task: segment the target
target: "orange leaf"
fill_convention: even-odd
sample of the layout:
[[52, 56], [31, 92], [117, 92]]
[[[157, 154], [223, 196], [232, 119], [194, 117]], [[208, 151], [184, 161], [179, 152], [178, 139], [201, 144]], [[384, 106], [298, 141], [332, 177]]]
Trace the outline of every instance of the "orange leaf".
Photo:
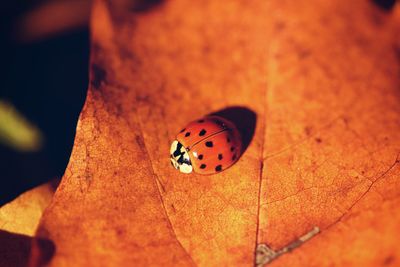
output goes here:
[[[308, 3], [277, 1], [170, 1], [150, 1], [154, 5], [130, 5], [128, 1], [118, 1], [111, 5], [99, 0], [95, 2], [92, 15], [92, 46], [90, 71], [91, 79], [85, 106], [79, 120], [74, 148], [68, 167], [51, 205], [43, 217], [38, 235], [53, 240], [56, 250], [51, 266], [250, 266], [254, 264], [257, 246], [266, 245], [277, 251], [315, 227], [321, 228], [321, 234], [306, 242], [303, 246], [271, 262], [275, 266], [375, 266], [398, 263], [400, 254], [394, 237], [399, 234], [400, 218], [397, 209], [400, 185], [398, 181], [400, 152], [399, 60], [397, 10], [390, 12], [381, 11], [371, 2], [359, 0], [341, 3], [317, 0]], [[257, 115], [255, 132], [245, 153], [233, 167], [216, 175], [206, 176], [181, 174], [170, 166], [168, 155], [170, 143], [182, 126], [190, 121], [227, 108], [251, 112]]]

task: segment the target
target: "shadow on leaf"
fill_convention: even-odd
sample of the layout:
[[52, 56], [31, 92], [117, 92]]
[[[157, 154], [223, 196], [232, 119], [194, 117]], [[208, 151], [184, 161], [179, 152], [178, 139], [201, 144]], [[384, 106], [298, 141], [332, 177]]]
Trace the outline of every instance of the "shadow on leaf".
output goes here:
[[53, 242], [47, 239], [37, 238], [33, 238], [29, 236], [18, 234], [0, 230], [0, 266], [5, 267], [13, 267], [36, 266], [42, 266], [49, 262], [53, 256], [55, 251], [55, 246]]
[[242, 153], [244, 153], [254, 136], [255, 129], [257, 118], [256, 113], [251, 110], [245, 107], [237, 106], [232, 106], [234, 107], [229, 107], [210, 114], [208, 115], [215, 115], [220, 116], [230, 121], [235, 124], [241, 134], [243, 147], [242, 148]]

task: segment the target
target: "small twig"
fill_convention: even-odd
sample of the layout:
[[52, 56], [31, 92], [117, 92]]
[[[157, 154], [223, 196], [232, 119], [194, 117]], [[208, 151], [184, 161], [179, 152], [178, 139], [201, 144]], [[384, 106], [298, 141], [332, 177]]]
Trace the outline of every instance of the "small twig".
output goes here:
[[318, 227], [314, 227], [313, 229], [306, 234], [302, 236], [298, 239], [281, 249], [277, 251], [271, 249], [268, 245], [264, 244], [260, 244], [257, 246], [256, 255], [256, 261], [255, 265], [258, 267], [261, 267], [269, 263], [273, 260], [285, 253], [289, 252], [298, 247], [302, 245], [302, 244], [310, 239], [320, 232], [320, 230]]

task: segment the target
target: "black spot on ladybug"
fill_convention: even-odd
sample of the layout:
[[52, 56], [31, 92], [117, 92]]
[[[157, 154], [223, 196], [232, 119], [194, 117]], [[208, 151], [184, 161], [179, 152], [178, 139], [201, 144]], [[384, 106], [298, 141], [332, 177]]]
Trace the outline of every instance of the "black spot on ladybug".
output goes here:
[[236, 148], [232, 146], [230, 149], [230, 150], [232, 153], [235, 149]]
[[181, 133], [183, 133], [186, 129], [187, 128], [183, 128], [180, 132]]
[[219, 154], [218, 157], [219, 160], [222, 160], [223, 159], [223, 155], [221, 154]]
[[185, 137], [191, 136], [189, 135], [192, 133], [188, 132], [185, 134]]
[[199, 134], [199, 136], [204, 136], [206, 134], [206, 130], [204, 129], [202, 129]]
[[206, 121], [202, 119], [197, 121], [199, 123], [204, 123]]
[[227, 139], [228, 144], [229, 142], [230, 144], [230, 140], [231, 141], [229, 137]]
[[237, 155], [235, 153], [232, 157], [232, 161], [236, 160]]
[[198, 154], [198, 159], [201, 160], [203, 159], [203, 155], [201, 153], [199, 156]]
[[201, 169], [205, 169], [206, 167], [206, 165], [205, 164], [201, 164], [200, 167]]
[[213, 142], [212, 141], [208, 141], [204, 144], [208, 147], [213, 147]]
[[219, 172], [220, 171], [222, 170], [222, 165], [218, 165], [215, 167], [215, 171]]

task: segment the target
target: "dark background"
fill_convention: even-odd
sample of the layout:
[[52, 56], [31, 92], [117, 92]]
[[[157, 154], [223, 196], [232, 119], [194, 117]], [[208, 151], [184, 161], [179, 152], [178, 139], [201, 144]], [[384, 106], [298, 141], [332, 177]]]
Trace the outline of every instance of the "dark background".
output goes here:
[[73, 29], [66, 30], [28, 41], [17, 40], [15, 33], [15, 25], [20, 17], [36, 5], [41, 5], [43, 1], [31, 1], [29, 6], [26, 1], [7, 1], [0, 10], [1, 29], [0, 64], [1, 81], [0, 86], [0, 99], [11, 103], [26, 118], [40, 129], [44, 137], [44, 144], [41, 150], [36, 152], [21, 152], [0, 144], [0, 206], [9, 201], [28, 189], [57, 177], [62, 176], [68, 162], [72, 147], [77, 120], [85, 98], [88, 81], [89, 38], [87, 25]]

